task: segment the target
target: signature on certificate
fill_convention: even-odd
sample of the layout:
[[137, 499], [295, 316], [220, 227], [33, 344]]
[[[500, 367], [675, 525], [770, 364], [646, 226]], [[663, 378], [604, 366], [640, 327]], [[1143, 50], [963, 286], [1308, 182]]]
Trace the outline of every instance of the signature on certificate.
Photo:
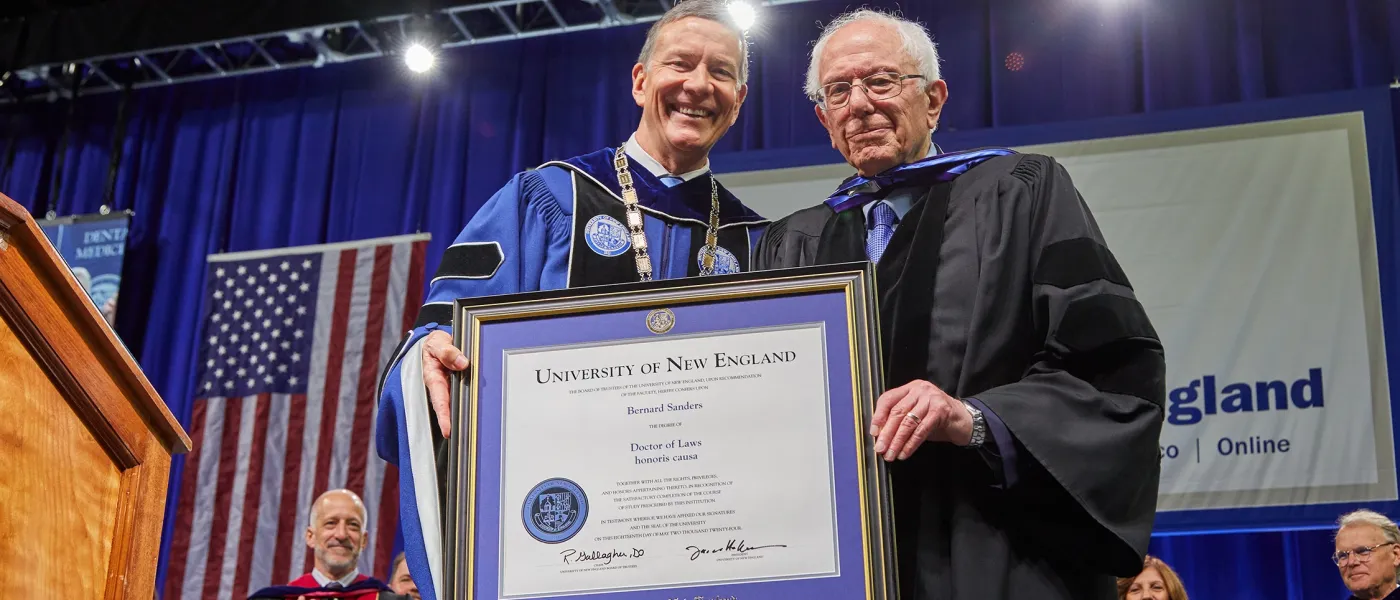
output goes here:
[[693, 561], [704, 555], [711, 554], [731, 553], [744, 554], [752, 551], [771, 548], [786, 548], [787, 544], [748, 545], [747, 540], [738, 540], [730, 539], [722, 546], [706, 548], [692, 545], [686, 547], [686, 550], [691, 552], [690, 560]]
[[610, 565], [614, 559], [623, 559], [642, 558], [645, 554], [645, 549], [633, 548], [629, 551], [624, 549], [592, 550], [567, 549], [560, 552], [563, 559], [564, 564], [587, 562], [604, 565]]

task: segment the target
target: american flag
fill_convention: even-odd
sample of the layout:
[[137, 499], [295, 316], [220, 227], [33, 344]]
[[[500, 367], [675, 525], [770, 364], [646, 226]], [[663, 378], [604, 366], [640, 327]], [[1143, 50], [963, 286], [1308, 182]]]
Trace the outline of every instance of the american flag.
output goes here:
[[284, 584], [311, 570], [313, 557], [303, 541], [311, 501], [325, 489], [348, 488], [360, 494], [367, 506], [369, 539], [359, 564], [360, 572], [385, 578], [398, 521], [397, 472], [374, 451], [376, 390], [381, 370], [412, 323], [421, 302], [426, 234], [278, 250], [213, 255], [208, 258], [199, 371], [190, 423], [194, 448], [187, 458], [180, 486], [163, 599], [241, 599], [263, 586]]

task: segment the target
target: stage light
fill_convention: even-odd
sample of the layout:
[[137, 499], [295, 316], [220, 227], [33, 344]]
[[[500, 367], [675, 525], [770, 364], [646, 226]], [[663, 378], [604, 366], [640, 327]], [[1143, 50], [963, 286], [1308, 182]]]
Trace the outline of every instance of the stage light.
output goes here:
[[421, 43], [412, 43], [404, 52], [404, 61], [407, 67], [412, 71], [416, 73], [423, 73], [429, 71], [434, 66], [436, 58], [433, 52]]
[[735, 22], [742, 30], [747, 31], [753, 26], [757, 19], [756, 11], [753, 6], [744, 0], [733, 0], [728, 5], [728, 9]]
[[1024, 68], [1026, 59], [1022, 53], [1018, 52], [1010, 52], [1005, 59], [1005, 66], [1008, 70], [1013, 72], [1022, 70]]

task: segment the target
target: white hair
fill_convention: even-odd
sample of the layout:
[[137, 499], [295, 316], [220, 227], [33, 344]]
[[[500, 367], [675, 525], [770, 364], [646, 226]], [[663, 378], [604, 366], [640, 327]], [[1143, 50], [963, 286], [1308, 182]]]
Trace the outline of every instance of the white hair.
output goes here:
[[940, 79], [940, 68], [937, 48], [927, 30], [917, 22], [905, 19], [897, 15], [867, 8], [861, 8], [840, 15], [826, 25], [814, 45], [809, 63], [804, 91], [814, 102], [818, 101], [821, 88], [819, 60], [826, 44], [834, 33], [845, 26], [857, 22], [871, 21], [887, 25], [896, 30], [901, 37], [904, 53], [916, 63], [918, 71], [925, 79], [922, 83], [924, 87]]
[[[1346, 514], [1339, 518], [1336, 534], [1346, 527], [1358, 525], [1368, 525], [1373, 526], [1381, 530], [1387, 542], [1394, 543], [1400, 543], [1400, 529], [1395, 522], [1381, 514], [1367, 509], [1360, 509]], [[1334, 533], [1334, 541], [1336, 536]]]
[[[1377, 512], [1365, 509], [1359, 509], [1339, 517], [1337, 530], [1334, 534], [1334, 543], [1341, 530], [1349, 526], [1369, 525], [1379, 529], [1388, 543], [1400, 544], [1400, 529], [1394, 521]], [[1400, 567], [1396, 567], [1396, 576], [1400, 579]]]

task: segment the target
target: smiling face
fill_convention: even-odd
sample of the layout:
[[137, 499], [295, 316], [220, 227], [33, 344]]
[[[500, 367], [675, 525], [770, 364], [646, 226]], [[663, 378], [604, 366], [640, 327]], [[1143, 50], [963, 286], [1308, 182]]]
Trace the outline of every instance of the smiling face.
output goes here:
[[[1397, 568], [1400, 568], [1400, 553], [1394, 544], [1380, 545], [1386, 542], [1385, 535], [1380, 528], [1367, 524], [1354, 524], [1341, 529], [1336, 536], [1335, 547], [1337, 551], [1350, 551], [1354, 553], [1337, 566], [1346, 587], [1361, 597], [1368, 597], [1361, 594], [1378, 591], [1387, 592], [1395, 585]], [[1360, 548], [1376, 547], [1365, 558], [1357, 556], [1355, 551]]]
[[737, 119], [748, 88], [738, 83], [740, 59], [740, 41], [733, 31], [721, 23], [698, 17], [687, 17], [668, 24], [660, 30], [647, 64], [637, 64], [633, 70], [633, 97], [644, 112], [636, 136], [642, 147], [672, 173], [682, 173], [696, 169], [704, 164], [709, 151]]
[[[929, 148], [931, 131], [935, 128], [947, 95], [946, 84], [942, 81], [927, 82], [917, 78], [904, 81], [899, 94], [887, 99], [871, 100], [864, 89], [853, 89], [846, 105], [829, 110], [816, 106], [816, 115], [828, 132], [832, 144], [860, 174], [869, 176], [924, 157]], [[917, 63], [905, 52], [899, 32], [888, 24], [872, 21], [856, 21], [837, 30], [827, 41], [818, 58], [820, 85], [841, 82], [850, 83], [876, 73], [919, 74]]]
[[364, 530], [365, 509], [359, 498], [344, 490], [333, 490], [322, 495], [313, 506], [310, 524], [305, 533], [306, 545], [313, 549], [315, 567], [324, 574], [336, 578], [343, 577], [355, 568], [359, 556], [368, 540]]

